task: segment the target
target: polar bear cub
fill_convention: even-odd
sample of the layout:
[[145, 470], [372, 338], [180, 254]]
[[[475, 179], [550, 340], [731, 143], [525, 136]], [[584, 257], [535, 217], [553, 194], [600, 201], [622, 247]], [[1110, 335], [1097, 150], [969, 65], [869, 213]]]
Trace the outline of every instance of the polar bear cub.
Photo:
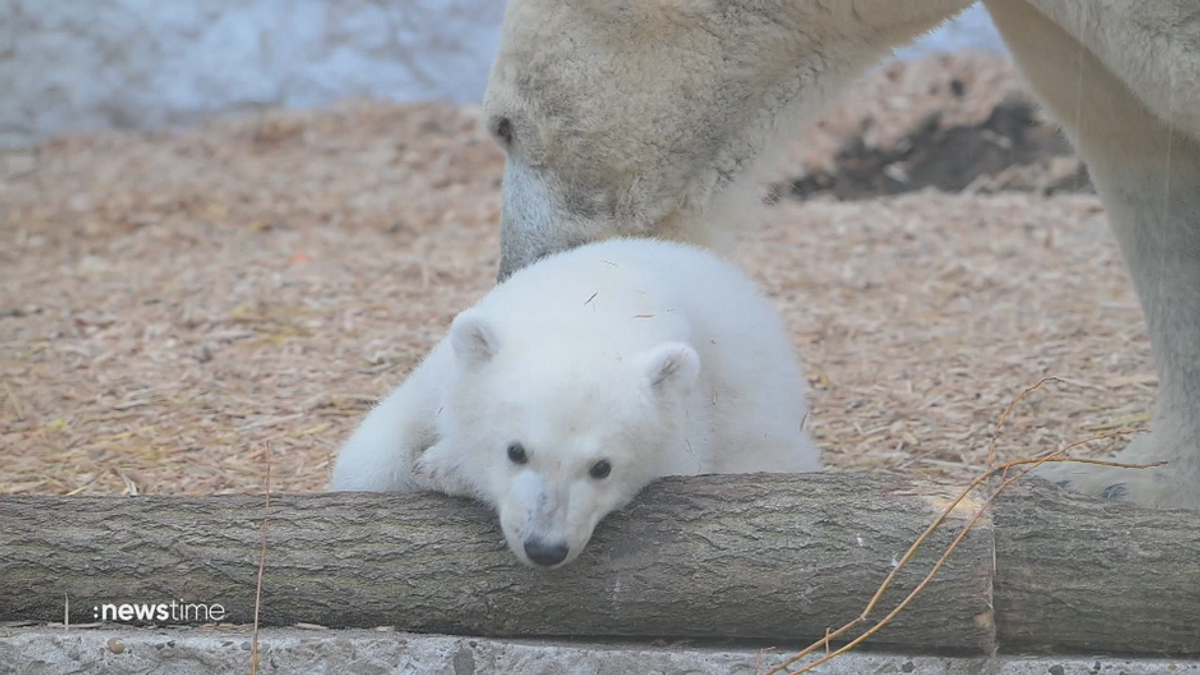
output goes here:
[[565, 565], [581, 553], [598, 522], [660, 476], [712, 473], [819, 471], [820, 456], [803, 430], [806, 389], [788, 334], [776, 310], [741, 271], [700, 248], [650, 239], [614, 239], [555, 254], [519, 271], [453, 320], [449, 332], [402, 385], [372, 410], [339, 453], [333, 475], [334, 490], [401, 491], [435, 490], [478, 499], [495, 507], [509, 548], [525, 563], [547, 568]]

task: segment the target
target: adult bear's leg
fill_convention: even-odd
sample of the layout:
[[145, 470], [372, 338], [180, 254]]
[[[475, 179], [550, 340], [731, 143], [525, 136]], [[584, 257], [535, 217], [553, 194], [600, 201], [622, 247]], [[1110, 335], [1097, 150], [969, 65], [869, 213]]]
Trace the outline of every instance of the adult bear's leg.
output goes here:
[[[1141, 101], [1133, 94], [1174, 96], [1175, 89], [1126, 86], [1076, 37], [1022, 0], [987, 0], [987, 6], [1027, 79], [1069, 135], [1089, 169], [1130, 272], [1148, 324], [1159, 380], [1158, 399], [1150, 433], [1135, 439], [1115, 460], [1128, 463], [1167, 462], [1165, 466], [1149, 469], [1125, 469], [1077, 464], [1046, 466], [1042, 475], [1068, 488], [1099, 496], [1150, 505], [1200, 508], [1200, 141], [1200, 129], [1191, 128], [1192, 116], [1171, 114], [1172, 100]], [[1108, 59], [1149, 59], [1163, 45], [1151, 41], [1167, 39], [1177, 27], [1167, 23], [1158, 34], [1131, 20], [1127, 29], [1144, 35], [1126, 34], [1102, 44], [1105, 35], [1088, 26], [1073, 27], [1072, 32], [1108, 49]], [[1169, 69], [1178, 67], [1180, 98], [1191, 99], [1200, 82], [1190, 75], [1196, 67], [1188, 61], [1166, 63]], [[1077, 6], [1081, 23], [1090, 15]], [[1130, 48], [1142, 39], [1147, 49]], [[1112, 52], [1113, 45], [1122, 45], [1123, 53]]]

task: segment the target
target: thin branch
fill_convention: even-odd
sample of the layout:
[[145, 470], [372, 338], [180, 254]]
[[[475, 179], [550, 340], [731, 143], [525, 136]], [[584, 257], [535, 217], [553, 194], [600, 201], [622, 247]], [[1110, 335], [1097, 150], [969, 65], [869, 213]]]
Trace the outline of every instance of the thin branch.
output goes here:
[[[1028, 387], [1009, 404], [998, 421], [990, 443], [986, 470], [974, 479], [942, 511], [909, 548], [885, 578], [860, 615], [836, 630], [826, 632], [825, 637], [768, 670], [762, 675], [771, 675], [782, 672], [796, 662], [822, 648], [827, 652], [823, 657], [787, 675], [793, 675], [808, 672], [814, 667], [852, 649], [881, 629], [903, 610], [932, 580], [996, 498], [1014, 482], [1043, 464], [1050, 462], [1069, 462], [1123, 468], [1149, 468], [1163, 464], [1126, 464], [1096, 459], [1064, 457], [1063, 453], [1081, 445], [1133, 432], [1129, 429], [1113, 430], [1078, 440], [1036, 458], [1014, 460], [993, 467], [997, 441], [1003, 426], [1019, 402], [1050, 381], [1064, 382], [1061, 377], [1049, 376]], [[829, 643], [866, 622], [896, 578], [929, 538], [970, 494], [998, 474], [1003, 476], [1002, 482], [991, 493], [919, 584], [886, 616], [865, 632], [837, 650], [829, 652]], [[1008, 476], [1008, 471], [1019, 466], [1028, 466], [1014, 476]]]

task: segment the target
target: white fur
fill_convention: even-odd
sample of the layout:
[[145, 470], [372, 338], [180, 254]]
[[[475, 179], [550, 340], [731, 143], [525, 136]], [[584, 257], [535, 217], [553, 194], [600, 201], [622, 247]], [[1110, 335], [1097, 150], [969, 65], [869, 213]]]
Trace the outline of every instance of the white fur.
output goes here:
[[[791, 340], [774, 308], [742, 272], [699, 248], [649, 239], [617, 239], [569, 250], [521, 270], [455, 319], [448, 334], [404, 383], [370, 413], [339, 454], [332, 480], [335, 490], [409, 491], [432, 489], [479, 499], [496, 506], [509, 547], [525, 562], [527, 541], [567, 546], [569, 563], [585, 546], [595, 525], [659, 476], [710, 473], [819, 471], [820, 459], [801, 427], [806, 413], [805, 384], [794, 356]], [[507, 454], [510, 444], [521, 443], [528, 462], [516, 465]], [[588, 473], [601, 459], [611, 464], [611, 475], [599, 480]]]
[[[891, 49], [903, 45], [971, 4], [964, 0], [509, 0], [502, 41], [485, 98], [485, 111], [494, 130], [506, 119], [512, 137], [500, 139], [508, 151], [504, 182], [501, 278], [549, 253], [614, 236], [647, 235], [719, 247], [756, 184], [754, 172], [806, 124], [814, 120], [859, 75]], [[1044, 471], [1045, 476], [1085, 492], [1152, 505], [1200, 507], [1200, 4], [1194, 0], [984, 0], [1027, 79], [1086, 160], [1130, 270], [1148, 322], [1161, 385], [1151, 435], [1137, 439], [1118, 459], [1137, 462], [1166, 461], [1167, 467], [1141, 471], [1066, 465]]]

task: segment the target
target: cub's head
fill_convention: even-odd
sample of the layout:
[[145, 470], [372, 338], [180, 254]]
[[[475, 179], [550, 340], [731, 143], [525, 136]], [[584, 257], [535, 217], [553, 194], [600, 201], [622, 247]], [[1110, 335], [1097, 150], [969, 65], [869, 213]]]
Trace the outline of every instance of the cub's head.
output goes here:
[[507, 340], [488, 319], [469, 309], [454, 320], [449, 337], [460, 368], [444, 413], [448, 439], [466, 452], [462, 469], [481, 497], [495, 506], [509, 547], [524, 563], [543, 568], [558, 567], [575, 559], [587, 544], [597, 523], [612, 511], [626, 505], [645, 485], [666, 473], [664, 451], [679, 442], [685, 397], [698, 380], [700, 364], [698, 354], [685, 343], [668, 343], [621, 358], [553, 340]]

